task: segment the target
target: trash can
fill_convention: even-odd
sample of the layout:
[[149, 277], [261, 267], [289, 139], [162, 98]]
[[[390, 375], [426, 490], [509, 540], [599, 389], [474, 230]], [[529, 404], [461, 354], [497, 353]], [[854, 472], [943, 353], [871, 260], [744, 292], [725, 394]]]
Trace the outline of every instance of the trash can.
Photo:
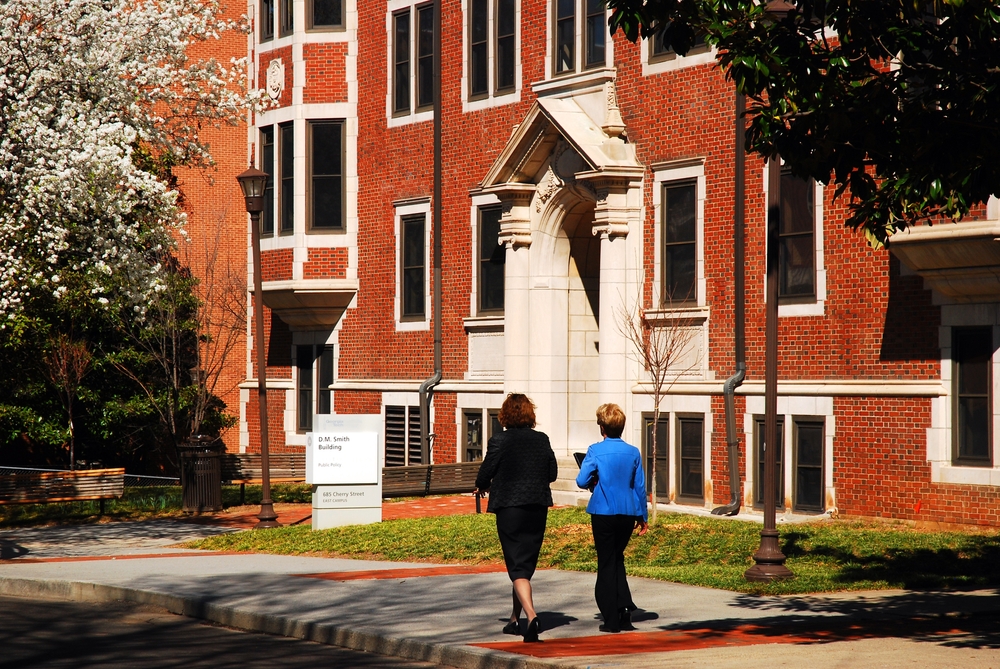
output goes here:
[[179, 447], [181, 467], [182, 509], [185, 513], [199, 514], [206, 511], [222, 511], [221, 464], [221, 455], [224, 447], [217, 438], [200, 435], [195, 435]]

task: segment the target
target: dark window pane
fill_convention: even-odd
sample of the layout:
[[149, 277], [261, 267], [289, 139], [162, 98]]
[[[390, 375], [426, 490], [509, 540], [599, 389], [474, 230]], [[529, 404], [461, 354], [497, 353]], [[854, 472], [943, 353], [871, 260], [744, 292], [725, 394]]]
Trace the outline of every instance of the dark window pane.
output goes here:
[[423, 317], [425, 312], [424, 267], [424, 217], [403, 219], [402, 293], [402, 317]]
[[260, 130], [261, 144], [261, 169], [269, 174], [264, 191], [264, 208], [262, 212], [260, 222], [262, 236], [273, 236], [275, 219], [274, 206], [274, 177], [275, 173], [274, 154], [274, 133], [272, 125]]
[[797, 472], [796, 489], [796, 509], [823, 510], [823, 499], [822, 470], [818, 468], [804, 468], [800, 467]]
[[344, 23], [343, 18], [343, 4], [342, 0], [312, 0], [312, 10], [313, 26], [321, 27], [342, 27]]
[[294, 228], [294, 128], [290, 125], [280, 126], [280, 151], [281, 155], [280, 164], [280, 232], [291, 232]]
[[666, 250], [665, 276], [666, 282], [666, 288], [664, 292], [664, 303], [692, 301], [695, 297], [695, 271], [696, 267], [695, 250], [694, 243], [668, 246]]
[[312, 228], [334, 229], [343, 227], [343, 193], [342, 164], [343, 156], [341, 123], [313, 123], [312, 128], [312, 168], [311, 185], [312, 207]]
[[696, 237], [696, 207], [695, 184], [680, 186], [670, 186], [665, 188], [666, 238], [667, 243], [677, 242], [694, 241]]
[[780, 184], [781, 206], [781, 230], [783, 234], [799, 232], [812, 232], [814, 225], [814, 181], [794, 177], [786, 173], [782, 173]]
[[480, 229], [479, 234], [480, 242], [479, 287], [480, 311], [501, 311], [504, 306], [504, 267], [506, 254], [504, 247], [498, 244], [498, 238], [500, 230], [501, 207], [491, 207], [480, 210]]
[[394, 15], [395, 28], [394, 33], [394, 99], [393, 108], [395, 112], [409, 112], [410, 108], [410, 15], [407, 11]]
[[586, 36], [587, 44], [586, 53], [587, 57], [586, 62], [587, 66], [603, 65], [605, 61], [606, 35], [608, 34], [608, 27], [605, 20], [604, 4], [602, 0], [587, 0], [587, 32]]
[[338, 123], [315, 123], [311, 126], [313, 131], [312, 162], [314, 175], [341, 175], [342, 167], [342, 150], [341, 146], [342, 134], [342, 125]]
[[[755, 504], [761, 507], [764, 503], [765, 451], [765, 423], [762, 419], [755, 422], [756, 438], [757, 466], [755, 477], [754, 487], [755, 491], [754, 496]], [[775, 448], [775, 500], [777, 509], [783, 508], [784, 502], [784, 478], [782, 462], [783, 445], [783, 421], [777, 420], [777, 436]]]
[[515, 0], [497, 0], [497, 41], [496, 46], [497, 75], [496, 90], [505, 90], [515, 87], [515, 30], [516, 26], [515, 15]]
[[680, 491], [681, 496], [698, 497], [703, 497], [703, 479], [704, 481], [702, 450], [702, 443], [703, 423], [702, 419], [679, 418], [680, 444]]
[[666, 186], [663, 190], [663, 231], [664, 245], [663, 268], [663, 304], [695, 300], [696, 264], [696, 188], [694, 183]]
[[556, 73], [573, 71], [576, 69], [575, 58], [575, 17], [576, 13], [575, 0], [558, 0], [556, 28]]
[[313, 400], [313, 345], [298, 345], [296, 349], [296, 364], [298, 371], [298, 430], [312, 430]]
[[576, 0], [558, 0], [557, 18], [561, 19], [573, 17], [575, 15], [576, 7], [575, 9]]
[[[655, 476], [658, 499], [669, 498], [668, 473], [668, 454], [669, 450], [668, 437], [668, 430], [669, 418], [667, 414], [660, 414], [656, 434], [656, 457]], [[644, 417], [644, 449], [646, 454], [645, 463], [646, 493], [652, 493], [652, 485], [653, 477], [649, 474], [653, 469], [653, 454], [652, 445], [653, 421], [652, 416]]]
[[814, 294], [814, 266], [815, 260], [814, 253], [813, 234], [781, 237], [780, 242], [780, 296], [809, 295]]
[[485, 95], [488, 91], [488, 32], [489, 5], [488, 0], [472, 0], [471, 6], [470, 33], [471, 50], [470, 59], [470, 95]]
[[290, 34], [294, 30], [293, 19], [293, 0], [280, 0], [280, 18], [281, 34], [283, 35]]
[[433, 105], [433, 85], [434, 81], [433, 62], [434, 33], [433, 6], [426, 6], [418, 9], [419, 34], [418, 53], [417, 91], [418, 95], [417, 106], [422, 107]]
[[328, 414], [332, 413], [332, 397], [333, 391], [328, 388], [334, 382], [334, 359], [332, 346], [323, 346], [320, 356], [317, 374], [318, 378], [318, 414]]
[[274, 35], [274, 8], [275, 10], [274, 0], [261, 0], [260, 9], [261, 16], [260, 21], [260, 41], [262, 42], [271, 40]]
[[795, 477], [795, 509], [820, 510], [824, 509], [823, 490], [823, 469], [824, 451], [823, 424], [817, 423], [796, 422], [795, 427], [796, 468]]
[[338, 177], [314, 177], [312, 181], [312, 193], [313, 215], [312, 227], [322, 229], [338, 229], [343, 227], [342, 215], [343, 211], [342, 190], [342, 179]]
[[800, 424], [798, 427], [798, 464], [801, 466], [822, 466], [823, 458], [823, 429], [821, 425], [810, 425]]
[[959, 329], [955, 328], [952, 334], [953, 357], [956, 364], [956, 450], [957, 458], [973, 464], [990, 465], [992, 460], [990, 425], [992, 417], [991, 368], [993, 351], [992, 328], [979, 328]]
[[464, 411], [465, 435], [465, 456], [464, 461], [471, 462], [482, 460], [482, 453], [484, 440], [482, 410]]

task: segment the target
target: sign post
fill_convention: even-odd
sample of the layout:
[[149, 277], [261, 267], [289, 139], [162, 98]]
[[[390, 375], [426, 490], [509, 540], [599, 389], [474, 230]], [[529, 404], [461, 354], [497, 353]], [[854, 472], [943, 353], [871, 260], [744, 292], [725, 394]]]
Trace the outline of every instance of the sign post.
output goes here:
[[381, 473], [383, 463], [380, 445], [381, 419], [380, 415], [316, 415], [317, 431], [307, 434], [306, 465], [306, 483], [313, 485], [312, 502], [312, 530], [323, 529], [337, 526], [380, 522], [382, 514]]

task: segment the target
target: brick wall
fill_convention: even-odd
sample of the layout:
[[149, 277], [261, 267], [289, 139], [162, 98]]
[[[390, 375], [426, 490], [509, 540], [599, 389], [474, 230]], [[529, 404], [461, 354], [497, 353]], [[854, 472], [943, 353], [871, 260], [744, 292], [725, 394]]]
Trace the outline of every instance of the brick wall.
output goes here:
[[325, 44], [303, 44], [303, 56], [306, 72], [306, 85], [302, 95], [304, 104], [317, 103], [346, 102], [348, 97], [348, 88], [346, 74], [346, 60], [348, 45], [345, 41]]
[[303, 279], [309, 279], [346, 278], [348, 263], [348, 249], [343, 247], [335, 248], [310, 248], [308, 254], [308, 260], [303, 266]]

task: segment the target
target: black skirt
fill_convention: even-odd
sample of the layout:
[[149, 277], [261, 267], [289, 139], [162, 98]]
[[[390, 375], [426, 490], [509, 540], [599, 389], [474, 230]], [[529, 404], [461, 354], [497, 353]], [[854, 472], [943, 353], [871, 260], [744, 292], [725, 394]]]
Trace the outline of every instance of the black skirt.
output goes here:
[[497, 529], [508, 574], [511, 581], [521, 578], [530, 579], [535, 571], [545, 531], [548, 507], [543, 505], [525, 505], [500, 508], [495, 511]]

